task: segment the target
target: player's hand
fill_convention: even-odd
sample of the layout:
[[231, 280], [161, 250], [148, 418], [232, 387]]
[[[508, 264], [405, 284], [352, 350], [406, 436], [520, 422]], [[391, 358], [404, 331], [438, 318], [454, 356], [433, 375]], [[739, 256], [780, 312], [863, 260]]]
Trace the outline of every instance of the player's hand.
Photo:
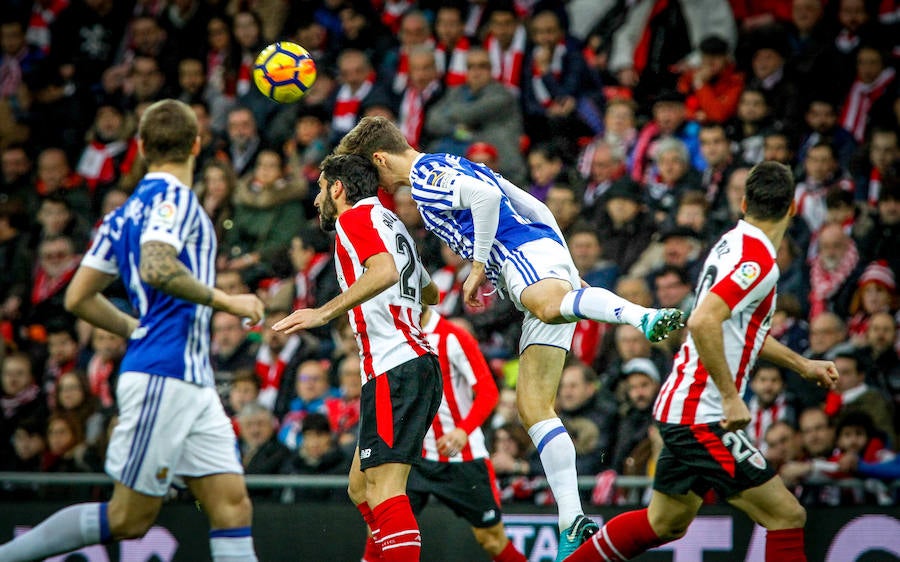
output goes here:
[[819, 386], [830, 389], [835, 388], [839, 375], [835, 365], [832, 361], [814, 360], [809, 360], [805, 368], [800, 374], [804, 379], [814, 382]]
[[463, 286], [463, 294], [465, 304], [473, 308], [483, 308], [483, 303], [479, 298], [478, 292], [483, 284], [485, 283], [486, 277], [484, 270], [484, 264], [479, 262], [474, 262], [471, 270]]
[[722, 402], [724, 418], [720, 423], [721, 427], [728, 431], [734, 431], [743, 428], [749, 424], [751, 418], [749, 410], [745, 402], [736, 393], [728, 398], [724, 398]]
[[226, 295], [225, 305], [224, 310], [241, 318], [246, 320], [250, 325], [255, 325], [263, 318], [265, 309], [264, 303], [254, 294], [240, 294], [236, 295]]
[[318, 327], [325, 324], [325, 315], [321, 313], [318, 309], [307, 308], [294, 311], [293, 313], [273, 325], [272, 329], [278, 332], [288, 335], [307, 329]]
[[459, 428], [455, 428], [454, 430], [440, 437], [437, 441], [438, 452], [442, 455], [452, 457], [461, 451], [468, 441], [468, 436], [466, 432]]

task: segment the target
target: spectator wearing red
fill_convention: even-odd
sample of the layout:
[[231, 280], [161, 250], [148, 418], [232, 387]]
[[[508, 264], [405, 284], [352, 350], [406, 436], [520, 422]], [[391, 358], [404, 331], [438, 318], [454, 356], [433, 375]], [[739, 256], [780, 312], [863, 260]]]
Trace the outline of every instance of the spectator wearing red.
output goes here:
[[466, 81], [467, 55], [471, 45], [469, 39], [465, 36], [464, 13], [461, 6], [453, 4], [447, 4], [437, 8], [434, 25], [437, 42], [435, 49], [435, 56], [438, 72], [444, 85], [449, 88], [463, 85]]
[[528, 74], [524, 66], [524, 60], [526, 52], [527, 34], [525, 27], [519, 20], [512, 2], [507, 1], [492, 3], [487, 27], [488, 33], [484, 41], [484, 47], [488, 52], [491, 64], [491, 76], [515, 95], [519, 96], [523, 76]]
[[874, 314], [896, 312], [898, 303], [895, 275], [885, 261], [876, 261], [868, 264], [857, 282], [857, 288], [852, 297], [849, 308], [851, 316], [848, 325], [848, 331], [852, 340], [859, 345], [864, 345], [869, 321]]
[[703, 122], [709, 121], [723, 123], [736, 114], [739, 98], [744, 86], [744, 78], [737, 68], [729, 53], [728, 43], [719, 36], [711, 35], [702, 40], [699, 45], [700, 57], [700, 65], [695, 69], [689, 69], [679, 79], [678, 90], [687, 96], [686, 104], [688, 118]]
[[893, 105], [896, 98], [893, 85], [895, 80], [896, 71], [885, 63], [885, 55], [875, 46], [863, 46], [858, 52], [856, 58], [856, 77], [844, 101], [840, 122], [842, 127], [851, 133], [857, 142], [862, 143], [867, 137], [867, 131], [873, 119], [881, 113], [888, 118], [892, 118]]

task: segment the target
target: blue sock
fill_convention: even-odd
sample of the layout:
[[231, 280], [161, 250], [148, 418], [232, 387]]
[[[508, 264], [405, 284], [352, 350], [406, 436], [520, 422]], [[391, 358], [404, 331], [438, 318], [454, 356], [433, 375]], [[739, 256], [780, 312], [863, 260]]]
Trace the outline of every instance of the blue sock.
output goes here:
[[112, 541], [107, 515], [107, 503], [87, 503], [70, 506], [55, 513], [28, 532], [16, 538], [0, 547], [0, 560], [7, 562], [23, 562], [36, 559], [43, 559], [51, 556], [76, 550], [84, 546]]
[[209, 532], [212, 557], [214, 562], [258, 562], [255, 554], [251, 532], [251, 526], [226, 529], [214, 529]]

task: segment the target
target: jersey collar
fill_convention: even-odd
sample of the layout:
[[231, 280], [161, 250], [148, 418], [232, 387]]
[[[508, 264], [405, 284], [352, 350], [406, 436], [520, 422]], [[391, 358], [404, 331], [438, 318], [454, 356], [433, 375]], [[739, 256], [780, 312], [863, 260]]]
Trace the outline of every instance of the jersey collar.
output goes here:
[[752, 235], [757, 238], [760, 239], [765, 246], [770, 252], [772, 256], [776, 256], [777, 252], [768, 236], [760, 229], [740, 218], [738, 225], [741, 230]]
[[381, 204], [377, 196], [371, 196], [373, 197], [369, 197], [359, 200], [351, 207], [354, 208], [361, 206], [370, 205], [376, 205]]
[[426, 155], [426, 153], [420, 153], [420, 155], [414, 160], [410, 169], [409, 176], [410, 185], [414, 185], [415, 181], [414, 175], [416, 170], [419, 163]]
[[164, 180], [170, 184], [175, 184], [184, 188], [191, 189], [185, 185], [176, 177], [170, 173], [166, 172], [149, 172], [144, 175], [144, 179], [152, 180], [157, 179]]

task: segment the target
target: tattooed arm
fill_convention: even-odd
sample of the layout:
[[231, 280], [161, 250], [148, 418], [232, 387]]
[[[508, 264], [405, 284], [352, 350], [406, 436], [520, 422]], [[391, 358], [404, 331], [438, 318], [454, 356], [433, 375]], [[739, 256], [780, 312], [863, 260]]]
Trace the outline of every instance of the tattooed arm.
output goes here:
[[228, 312], [249, 320], [253, 325], [263, 317], [264, 306], [261, 300], [254, 294], [230, 295], [220, 290], [206, 286], [189, 271], [185, 265], [178, 260], [176, 250], [172, 245], [163, 242], [151, 241], [141, 245], [141, 254], [140, 275], [142, 280], [153, 287], [174, 297]]

